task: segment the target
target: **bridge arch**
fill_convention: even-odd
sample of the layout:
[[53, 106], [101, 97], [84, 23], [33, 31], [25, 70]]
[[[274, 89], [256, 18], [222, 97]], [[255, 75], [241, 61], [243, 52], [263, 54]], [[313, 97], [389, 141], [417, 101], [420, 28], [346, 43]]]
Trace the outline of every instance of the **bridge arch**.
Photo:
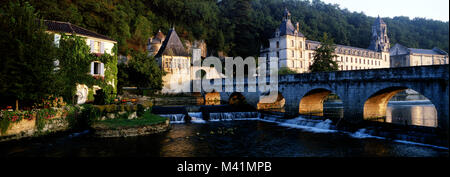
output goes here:
[[234, 92], [229, 96], [228, 103], [228, 104], [233, 105], [237, 105], [246, 104], [247, 102], [245, 97], [242, 93], [238, 92]]
[[[276, 101], [272, 103], [267, 103], [263, 100], [259, 100], [259, 101], [257, 104], [257, 109], [260, 110], [266, 110], [280, 112], [285, 112], [284, 107], [285, 109], [286, 100], [280, 91], [278, 94], [274, 96], [276, 96]], [[273, 97], [268, 97], [264, 99], [270, 99]]]
[[299, 105], [299, 114], [304, 115], [309, 115], [322, 116], [333, 115], [331, 114], [326, 114], [324, 110], [324, 104], [326, 100], [332, 97], [332, 98], [340, 101], [340, 98], [337, 93], [333, 92], [331, 89], [321, 88], [316, 88], [309, 91], [301, 97]]
[[[400, 123], [404, 124], [408, 122], [407, 119], [401, 122], [394, 120], [395, 118], [392, 112], [388, 108], [388, 103], [393, 97], [401, 92], [405, 91], [409, 89], [417, 92], [416, 90], [408, 87], [402, 86], [392, 86], [394, 87], [389, 87], [378, 90], [367, 98], [364, 103], [363, 118], [365, 120], [370, 120], [386, 122], [395, 123]], [[411, 122], [409, 124], [421, 126], [438, 127], [438, 118], [437, 114], [438, 112], [437, 108], [433, 102], [433, 100], [429, 97], [420, 92], [418, 93], [422, 96], [432, 104], [432, 109], [423, 110], [418, 108], [409, 112], [404, 114], [421, 114], [421, 115], [408, 115], [413, 119], [419, 119], [419, 116], [423, 119], [429, 119], [427, 120], [410, 120]], [[387, 115], [389, 110], [390, 115]], [[422, 117], [427, 116], [428, 118]]]
[[205, 101], [205, 105], [220, 105], [221, 101], [221, 97], [219, 92], [213, 91], [214, 92], [205, 93], [204, 97]]

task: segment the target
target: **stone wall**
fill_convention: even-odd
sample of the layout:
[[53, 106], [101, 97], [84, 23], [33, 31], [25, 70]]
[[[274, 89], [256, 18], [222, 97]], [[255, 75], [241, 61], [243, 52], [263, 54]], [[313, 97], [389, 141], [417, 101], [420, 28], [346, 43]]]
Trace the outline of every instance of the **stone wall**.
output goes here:
[[27, 137], [31, 137], [40, 134], [45, 134], [51, 132], [64, 131], [69, 129], [69, 123], [68, 119], [65, 118], [67, 117], [58, 116], [54, 116], [56, 117], [46, 120], [44, 127], [40, 130], [39, 131], [36, 125], [36, 119], [29, 120], [23, 119], [19, 122], [11, 123], [5, 133], [0, 133], [0, 142], [5, 141]]
[[169, 130], [170, 126], [170, 121], [168, 118], [165, 122], [157, 124], [135, 127], [119, 128], [115, 129], [102, 126], [97, 126], [93, 127], [94, 129], [94, 136], [103, 137], [121, 137], [136, 136], [152, 134], [163, 132]]

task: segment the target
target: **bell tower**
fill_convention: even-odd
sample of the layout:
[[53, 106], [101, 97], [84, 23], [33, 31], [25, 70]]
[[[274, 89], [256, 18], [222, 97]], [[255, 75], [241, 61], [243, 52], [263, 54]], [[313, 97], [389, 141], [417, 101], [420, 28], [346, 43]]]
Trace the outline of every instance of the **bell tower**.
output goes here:
[[369, 48], [371, 50], [373, 50], [379, 52], [389, 52], [390, 45], [389, 40], [387, 33], [387, 26], [385, 22], [378, 16], [378, 18], [377, 18], [372, 26], [372, 31], [371, 42]]

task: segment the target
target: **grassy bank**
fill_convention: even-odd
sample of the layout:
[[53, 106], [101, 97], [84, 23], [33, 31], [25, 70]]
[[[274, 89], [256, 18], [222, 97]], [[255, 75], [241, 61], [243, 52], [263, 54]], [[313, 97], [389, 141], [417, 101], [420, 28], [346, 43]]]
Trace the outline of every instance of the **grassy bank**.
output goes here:
[[141, 117], [134, 119], [112, 119], [100, 121], [96, 121], [93, 125], [93, 127], [102, 127], [115, 128], [136, 127], [151, 125], [157, 124], [165, 122], [168, 119], [154, 114], [152, 114], [148, 111], [141, 116]]

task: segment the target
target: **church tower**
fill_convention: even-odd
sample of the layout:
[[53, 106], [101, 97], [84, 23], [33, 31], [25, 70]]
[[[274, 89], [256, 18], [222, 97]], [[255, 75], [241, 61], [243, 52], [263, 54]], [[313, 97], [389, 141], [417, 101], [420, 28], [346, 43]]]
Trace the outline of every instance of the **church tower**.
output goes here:
[[378, 16], [378, 18], [377, 18], [372, 26], [372, 33], [371, 42], [369, 48], [371, 50], [373, 50], [379, 52], [389, 52], [390, 46], [389, 39], [387, 33], [387, 26], [383, 20]]

